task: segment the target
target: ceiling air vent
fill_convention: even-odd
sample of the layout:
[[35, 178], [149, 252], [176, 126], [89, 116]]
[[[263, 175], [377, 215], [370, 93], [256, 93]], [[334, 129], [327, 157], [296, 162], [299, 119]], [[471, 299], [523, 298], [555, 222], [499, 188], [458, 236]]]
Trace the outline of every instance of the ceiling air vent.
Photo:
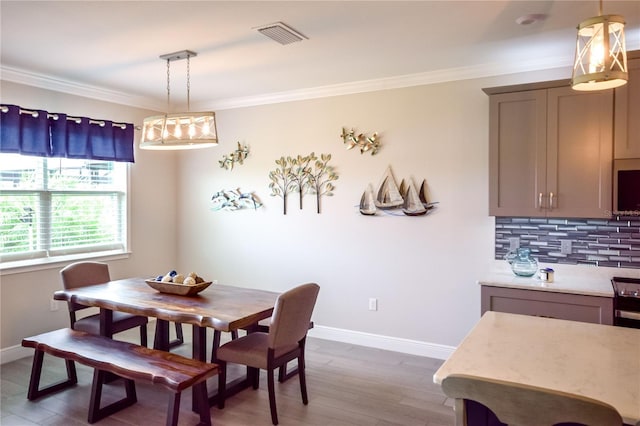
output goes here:
[[257, 28], [257, 31], [266, 36], [279, 43], [283, 45], [301, 41], [308, 38], [303, 35], [290, 27], [281, 22], [275, 22], [277, 23], [270, 24]]

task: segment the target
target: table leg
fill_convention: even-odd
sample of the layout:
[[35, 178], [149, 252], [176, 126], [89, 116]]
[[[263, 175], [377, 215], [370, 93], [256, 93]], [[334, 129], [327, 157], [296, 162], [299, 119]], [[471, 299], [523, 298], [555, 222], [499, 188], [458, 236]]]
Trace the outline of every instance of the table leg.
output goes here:
[[212, 346], [212, 355], [211, 362], [213, 363], [217, 362], [217, 351], [220, 345], [221, 336], [221, 332], [218, 330], [214, 330]]
[[170, 349], [169, 334], [169, 321], [158, 319], [157, 320], [154, 339], [154, 349], [166, 351], [168, 352]]
[[112, 338], [113, 336], [113, 311], [105, 308], [100, 308], [100, 334], [107, 337]]
[[[105, 308], [100, 308], [100, 334], [104, 336], [109, 338], [113, 338], [113, 311]], [[118, 376], [112, 373], [106, 373], [105, 378], [105, 383], [111, 383], [119, 378]]]
[[[192, 357], [195, 359], [206, 362], [207, 361], [206, 340], [206, 328], [195, 325], [193, 325], [193, 329], [192, 334], [193, 334], [192, 341], [193, 346], [192, 349]], [[192, 411], [199, 412], [197, 404], [198, 399], [196, 387], [192, 387]]]
[[195, 359], [206, 362], [207, 361], [206, 340], [207, 340], [206, 333], [206, 327], [201, 327], [193, 324], [193, 348], [192, 357]]

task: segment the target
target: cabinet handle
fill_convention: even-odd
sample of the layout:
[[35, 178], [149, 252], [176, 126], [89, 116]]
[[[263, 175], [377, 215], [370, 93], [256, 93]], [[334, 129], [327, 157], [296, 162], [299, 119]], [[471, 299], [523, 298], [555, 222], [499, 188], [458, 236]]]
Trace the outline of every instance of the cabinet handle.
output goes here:
[[538, 202], [538, 208], [541, 209], [543, 208], [542, 202], [543, 198], [543, 193], [541, 192], [539, 193]]
[[551, 211], [554, 207], [554, 193], [552, 192], [550, 192], [549, 197], [549, 208]]

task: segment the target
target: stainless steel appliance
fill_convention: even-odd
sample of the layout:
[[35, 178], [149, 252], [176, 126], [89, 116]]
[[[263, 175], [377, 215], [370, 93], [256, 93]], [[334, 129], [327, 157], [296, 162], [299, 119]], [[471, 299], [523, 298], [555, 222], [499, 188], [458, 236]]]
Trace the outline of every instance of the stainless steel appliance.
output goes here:
[[611, 280], [614, 292], [614, 325], [636, 328], [640, 329], [640, 279], [635, 278], [613, 277]]

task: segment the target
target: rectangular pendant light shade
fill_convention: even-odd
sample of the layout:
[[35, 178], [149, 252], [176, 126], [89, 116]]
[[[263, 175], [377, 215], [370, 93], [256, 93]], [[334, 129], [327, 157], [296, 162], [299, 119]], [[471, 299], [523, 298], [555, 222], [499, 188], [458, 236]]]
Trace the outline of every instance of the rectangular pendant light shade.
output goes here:
[[184, 113], [168, 114], [148, 117], [143, 121], [142, 136], [140, 147], [141, 149], [160, 150], [171, 150], [204, 148], [218, 145], [215, 112], [188, 112]]
[[572, 84], [573, 89], [582, 91], [610, 89], [626, 84], [628, 77], [624, 29], [625, 23], [622, 16], [614, 15], [601, 15], [583, 21], [578, 28], [575, 61], [573, 69]]
[[177, 150], [203, 148], [218, 145], [215, 112], [189, 112], [190, 94], [190, 58], [198, 55], [189, 49], [159, 56], [162, 60], [166, 61], [167, 69], [167, 103], [170, 107], [170, 62], [187, 59], [187, 112], [172, 113], [144, 118], [140, 145], [140, 149], [157, 150]]

